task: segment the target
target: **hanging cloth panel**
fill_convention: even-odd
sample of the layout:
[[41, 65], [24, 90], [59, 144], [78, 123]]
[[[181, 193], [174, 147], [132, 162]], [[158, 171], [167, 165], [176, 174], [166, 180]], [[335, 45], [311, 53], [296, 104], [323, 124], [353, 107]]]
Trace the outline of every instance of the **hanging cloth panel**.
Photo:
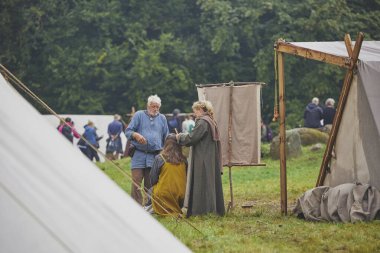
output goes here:
[[[197, 87], [199, 100], [207, 100], [211, 102], [214, 108], [215, 118], [218, 124], [222, 148], [222, 160], [224, 166], [233, 165], [255, 165], [260, 163], [261, 145], [260, 147], [261, 127], [260, 94], [261, 85], [254, 84], [250, 85], [232, 86], [232, 103], [230, 98], [231, 90], [231, 86]], [[229, 122], [230, 106], [232, 106], [232, 113], [231, 130], [232, 142], [231, 147], [232, 153], [230, 157], [229, 152]], [[231, 161], [228, 160], [231, 156]]]

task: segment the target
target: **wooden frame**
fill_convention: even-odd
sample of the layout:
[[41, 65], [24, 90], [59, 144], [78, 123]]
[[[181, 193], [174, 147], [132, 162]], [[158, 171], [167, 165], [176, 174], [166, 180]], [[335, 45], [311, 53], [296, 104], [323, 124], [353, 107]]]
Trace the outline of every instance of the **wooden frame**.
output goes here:
[[285, 144], [286, 140], [285, 121], [285, 89], [284, 66], [284, 55], [285, 53], [323, 62], [343, 67], [348, 69], [345, 76], [344, 83], [339, 99], [336, 113], [323, 159], [320, 169], [320, 171], [316, 185], [318, 186], [322, 185], [326, 175], [331, 158], [332, 149], [335, 143], [337, 134], [341, 121], [342, 116], [347, 99], [356, 66], [362, 43], [364, 38], [364, 34], [360, 32], [357, 37], [354, 48], [352, 48], [351, 37], [346, 33], [344, 40], [349, 57], [343, 57], [305, 48], [288, 43], [281, 39], [278, 40], [275, 44], [275, 49], [278, 56], [279, 87], [280, 128], [280, 177], [281, 199], [281, 212], [286, 215], [287, 213], [287, 189], [286, 166], [286, 155]]

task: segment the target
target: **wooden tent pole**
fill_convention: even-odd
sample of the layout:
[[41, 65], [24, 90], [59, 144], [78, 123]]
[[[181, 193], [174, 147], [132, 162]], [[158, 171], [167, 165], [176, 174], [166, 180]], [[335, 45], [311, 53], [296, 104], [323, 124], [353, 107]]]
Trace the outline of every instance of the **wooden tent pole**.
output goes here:
[[[353, 77], [360, 51], [362, 43], [364, 38], [364, 34], [360, 32], [357, 37], [355, 45], [353, 51], [349, 70], [346, 73], [342, 90], [339, 100], [337, 108], [329, 138], [326, 149], [324, 155], [316, 185], [317, 187], [323, 185], [326, 175], [327, 171], [330, 169], [329, 166], [332, 154], [332, 150], [336, 140], [338, 130], [341, 122], [342, 116], [347, 100]], [[348, 45], [352, 43], [348, 43], [349, 36], [345, 36], [345, 41], [348, 52], [349, 52]]]
[[282, 52], [278, 52], [278, 66], [279, 88], [279, 104], [280, 126], [280, 135], [279, 139], [280, 149], [280, 177], [281, 199], [281, 210], [282, 214], [287, 215], [287, 186], [286, 163], [286, 149], [285, 145], [286, 141], [285, 120], [285, 92], [284, 69], [284, 55]]
[[229, 115], [228, 134], [228, 163], [229, 173], [230, 193], [230, 197], [231, 199], [227, 209], [227, 213], [228, 212], [233, 209], [234, 203], [233, 193], [232, 178], [232, 169], [231, 171], [232, 164], [232, 160], [231, 162], [232, 156], [232, 121], [233, 105], [232, 101], [233, 97], [233, 88], [234, 84], [232, 83], [230, 86], [230, 102], [229, 107], [230, 105], [229, 111]]

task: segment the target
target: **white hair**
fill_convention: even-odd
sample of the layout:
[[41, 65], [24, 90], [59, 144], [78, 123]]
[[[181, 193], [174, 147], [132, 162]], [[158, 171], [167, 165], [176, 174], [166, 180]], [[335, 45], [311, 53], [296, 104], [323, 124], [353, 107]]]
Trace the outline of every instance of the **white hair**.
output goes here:
[[150, 105], [150, 104], [155, 103], [159, 104], [160, 107], [161, 105], [161, 99], [156, 95], [152, 95], [148, 97], [148, 101], [147, 104]]
[[332, 98], [328, 98], [325, 102], [325, 105], [328, 106], [334, 106], [335, 102], [336, 101]]
[[118, 114], [115, 114], [114, 117], [115, 120], [120, 120], [121, 118], [122, 117]]
[[312, 103], [318, 105], [319, 103], [319, 99], [316, 97], [315, 96], [312, 100]]

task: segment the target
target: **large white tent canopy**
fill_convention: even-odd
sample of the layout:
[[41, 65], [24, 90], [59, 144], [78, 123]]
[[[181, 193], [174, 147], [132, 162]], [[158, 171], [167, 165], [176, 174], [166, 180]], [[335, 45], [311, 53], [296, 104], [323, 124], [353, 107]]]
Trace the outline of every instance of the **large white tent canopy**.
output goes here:
[[1, 117], [0, 154], [0, 252], [55, 252], [163, 252], [188, 252], [190, 251], [160, 224], [140, 207], [121, 189], [60, 134], [25, 100], [0, 76], [0, 113]]

